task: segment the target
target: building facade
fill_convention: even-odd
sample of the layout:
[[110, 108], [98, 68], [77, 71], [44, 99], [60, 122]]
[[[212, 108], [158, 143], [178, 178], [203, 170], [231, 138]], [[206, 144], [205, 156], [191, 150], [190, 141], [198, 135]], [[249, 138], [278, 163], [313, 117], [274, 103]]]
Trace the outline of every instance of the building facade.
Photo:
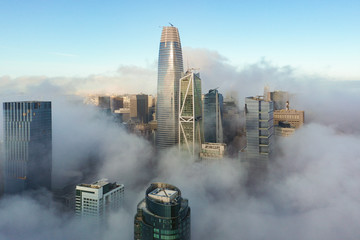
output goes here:
[[201, 144], [203, 141], [202, 116], [201, 88], [201, 80], [199, 74], [194, 72], [188, 71], [184, 77], [180, 79], [179, 84], [179, 147], [187, 151], [192, 155], [198, 154], [201, 148]]
[[111, 212], [118, 210], [122, 204], [124, 196], [124, 184], [111, 183], [106, 179], [102, 179], [98, 181], [91, 184], [80, 184], [76, 186], [75, 201], [75, 211], [76, 215], [87, 220], [91, 220], [95, 223], [104, 223], [105, 219], [108, 215], [110, 211]]
[[286, 122], [290, 124], [291, 126], [292, 127], [297, 128], [301, 127], [304, 123], [304, 111], [300, 111], [292, 109], [284, 109], [280, 110], [275, 110], [274, 113], [274, 125], [279, 125], [279, 122]]
[[211, 89], [208, 93], [204, 95], [204, 114], [203, 118], [204, 124], [204, 136], [205, 142], [218, 143], [223, 143], [223, 127], [222, 123], [223, 105], [223, 96], [215, 89]]
[[138, 94], [137, 96], [136, 94], [137, 104], [137, 118], [139, 122], [140, 123], [144, 124], [148, 123], [149, 108], [148, 105], [148, 95], [144, 94]]
[[190, 208], [188, 204], [188, 200], [181, 197], [181, 192], [177, 187], [164, 183], [152, 183], [146, 191], [145, 198], [137, 206], [137, 212], [134, 221], [134, 239], [137, 240], [163, 239], [182, 240], [186, 240], [190, 239]]
[[274, 106], [274, 110], [286, 109], [286, 102], [289, 101], [289, 96], [288, 92], [284, 91], [272, 91], [274, 92], [269, 92], [270, 98], [269, 100], [273, 102]]
[[173, 146], [178, 143], [178, 120], [179, 116], [178, 112], [179, 106], [179, 81], [183, 74], [183, 64], [181, 44], [178, 29], [172, 26], [163, 27], [159, 50], [158, 73], [157, 94], [156, 117], [158, 125], [156, 140], [156, 145], [158, 150]]
[[265, 101], [263, 97], [247, 97], [245, 100], [246, 128], [247, 145], [246, 150], [246, 157], [248, 161], [267, 161], [271, 156], [273, 151], [274, 139], [274, 133], [273, 110], [273, 103], [270, 101]]
[[3, 103], [3, 109], [4, 149], [5, 158], [4, 175], [4, 193], [19, 193], [26, 190], [44, 188], [51, 190], [52, 162], [52, 125], [51, 102], [41, 101], [25, 101], [23, 102], [7, 102]]
[[200, 151], [200, 156], [202, 160], [212, 160], [212, 159], [216, 160], [223, 159], [225, 154], [226, 144], [222, 143], [207, 143], [207, 142], [202, 144], [201, 153]]

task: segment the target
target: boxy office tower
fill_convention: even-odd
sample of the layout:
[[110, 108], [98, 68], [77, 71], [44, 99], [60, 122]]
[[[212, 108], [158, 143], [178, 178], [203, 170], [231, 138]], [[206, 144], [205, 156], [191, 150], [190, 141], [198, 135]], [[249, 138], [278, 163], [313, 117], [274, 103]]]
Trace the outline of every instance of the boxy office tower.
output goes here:
[[146, 191], [145, 197], [137, 206], [137, 213], [134, 220], [134, 240], [162, 239], [185, 240], [190, 240], [190, 208], [188, 204], [188, 200], [181, 197], [181, 192], [177, 187], [164, 183], [152, 183]]
[[3, 103], [3, 117], [5, 163], [4, 174], [5, 180], [4, 193], [20, 193], [25, 190], [42, 188], [51, 189], [52, 155], [52, 133], [51, 102], [43, 101], [24, 101], [22, 102], [7, 102]]

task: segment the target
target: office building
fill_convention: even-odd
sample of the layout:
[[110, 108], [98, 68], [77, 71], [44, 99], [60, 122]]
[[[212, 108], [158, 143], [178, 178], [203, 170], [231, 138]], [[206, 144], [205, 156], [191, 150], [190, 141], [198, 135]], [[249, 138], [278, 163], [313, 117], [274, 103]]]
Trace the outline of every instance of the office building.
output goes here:
[[99, 96], [98, 99], [98, 106], [103, 109], [110, 109], [110, 97], [108, 96]]
[[201, 149], [200, 156], [202, 160], [212, 160], [212, 159], [216, 160], [223, 159], [224, 157], [226, 146], [226, 144], [222, 143], [209, 143], [205, 142], [207, 143], [203, 143]]
[[279, 125], [279, 122], [286, 122], [290, 124], [291, 126], [292, 127], [297, 128], [301, 127], [304, 123], [304, 111], [300, 111], [292, 109], [288, 109], [290, 108], [288, 107], [285, 109], [279, 110], [275, 110], [274, 113], [274, 125]]
[[199, 73], [195, 73], [189, 70], [184, 77], [180, 79], [179, 84], [179, 145], [180, 149], [187, 150], [192, 156], [198, 155], [201, 148], [201, 144], [203, 141], [202, 118], [201, 86], [201, 81]]
[[149, 108], [148, 105], [148, 95], [142, 94], [138, 94], [137, 96], [136, 94], [137, 104], [137, 116], [138, 122], [144, 124], [148, 123]]
[[188, 200], [181, 197], [181, 192], [177, 187], [164, 183], [152, 183], [148, 189], [146, 190], [145, 197], [137, 206], [137, 212], [134, 221], [134, 239], [137, 240], [163, 239], [186, 240], [190, 239], [190, 208], [188, 204]]
[[222, 121], [223, 109], [223, 96], [215, 89], [211, 89], [208, 93], [204, 95], [204, 114], [203, 118], [204, 124], [204, 136], [205, 142], [218, 143], [223, 143], [223, 125]]
[[271, 101], [265, 101], [261, 95], [256, 97], [247, 97], [245, 100], [246, 128], [247, 147], [246, 148], [246, 160], [255, 162], [256, 161], [266, 161], [271, 158], [273, 150], [273, 143], [274, 139], [273, 104]]
[[115, 110], [120, 110], [118, 109], [123, 108], [123, 97], [118, 96], [114, 96], [110, 98], [110, 104], [111, 112], [115, 112]]
[[102, 179], [98, 181], [91, 184], [80, 184], [76, 186], [75, 201], [75, 212], [77, 216], [87, 219], [96, 223], [105, 223], [106, 218], [110, 212], [115, 211], [119, 209], [122, 203], [124, 196], [124, 184], [111, 183], [106, 179]]
[[158, 126], [156, 140], [156, 145], [158, 150], [173, 146], [178, 143], [178, 120], [179, 116], [178, 112], [179, 106], [179, 81], [183, 74], [183, 64], [181, 44], [178, 29], [172, 26], [163, 27], [160, 43], [159, 51], [158, 70], [157, 95], [156, 116]]
[[289, 101], [289, 96], [288, 92], [284, 91], [273, 91], [275, 92], [271, 92], [267, 93], [271, 96], [269, 96], [269, 101], [272, 101], [274, 106], [274, 110], [286, 109], [286, 102]]
[[5, 184], [4, 189], [5, 193], [19, 193], [26, 190], [44, 188], [51, 190], [52, 154], [52, 129], [51, 102], [43, 101], [26, 101], [22, 102], [7, 102], [3, 103], [3, 115], [4, 143], [5, 163], [4, 170]]
[[292, 127], [290, 123], [278, 121], [278, 125], [273, 126], [275, 127], [275, 136], [287, 137], [292, 136], [295, 132], [295, 127]]

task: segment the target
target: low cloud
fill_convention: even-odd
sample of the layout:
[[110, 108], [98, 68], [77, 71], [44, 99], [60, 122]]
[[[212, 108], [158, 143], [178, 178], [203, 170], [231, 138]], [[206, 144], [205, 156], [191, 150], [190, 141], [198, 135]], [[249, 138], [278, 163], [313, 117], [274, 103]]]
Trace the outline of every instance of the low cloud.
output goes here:
[[[144, 196], [146, 187], [153, 181], [164, 181], [179, 187], [184, 198], [188, 198], [191, 209], [192, 239], [357, 239], [360, 234], [357, 224], [360, 220], [358, 194], [360, 187], [360, 148], [360, 129], [356, 121], [360, 117], [356, 110], [359, 99], [359, 84], [355, 82], [330, 82], [314, 76], [301, 76], [290, 66], [275, 66], [270, 62], [263, 60], [240, 69], [232, 65], [218, 53], [204, 49], [184, 49], [185, 54], [194, 56], [203, 80], [203, 90], [218, 87], [220, 92], [231, 90], [238, 92], [240, 100], [246, 96], [262, 94], [265, 82], [272, 88], [292, 92], [291, 106], [305, 112], [306, 124], [291, 137], [277, 140], [277, 148], [281, 153], [270, 165], [269, 175], [262, 192], [256, 195], [248, 193], [245, 186], [247, 174], [237, 159], [225, 159], [220, 162], [200, 162], [172, 149], [155, 159], [153, 150], [146, 140], [130, 134], [99, 113], [95, 107], [82, 104], [82, 99], [72, 94], [83, 93], [95, 86], [102, 90], [146, 92], [142, 87], [156, 89], [156, 69], [145, 69], [132, 66], [119, 67], [117, 76], [91, 76], [87, 78], [61, 78], [29, 77], [17, 78], [1, 77], [0, 97], [2, 101], [11, 101], [35, 99], [51, 100], [53, 104], [53, 153], [55, 185], [61, 187], [72, 181], [92, 181], [103, 177], [125, 184], [126, 197], [123, 209], [111, 214], [108, 228], [102, 239], [128, 239], [133, 237], [133, 218], [136, 212], [136, 205]], [[0, 202], [0, 239], [96, 239], [87, 225], [67, 214], [59, 213], [48, 194], [43, 199], [27, 196], [5, 197]]]

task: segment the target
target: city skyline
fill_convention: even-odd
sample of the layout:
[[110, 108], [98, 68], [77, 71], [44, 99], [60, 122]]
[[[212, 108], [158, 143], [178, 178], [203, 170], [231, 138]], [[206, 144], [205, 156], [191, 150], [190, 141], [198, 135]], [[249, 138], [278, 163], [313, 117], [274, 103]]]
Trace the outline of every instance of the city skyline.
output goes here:
[[[131, 4], [110, 2], [105, 6], [93, 1], [71, 4], [66, 0], [55, 3], [35, 0], [40, 5], [24, 3], [31, 15], [39, 24], [30, 19], [20, 29], [19, 34], [25, 34], [35, 28], [44, 35], [24, 37], [30, 45], [35, 43], [39, 49], [23, 45], [20, 38], [12, 44], [27, 47], [34, 52], [50, 46], [65, 46], [49, 40], [47, 46], [42, 39], [45, 35], [55, 38], [66, 31], [76, 33], [74, 38], [58, 37], [69, 46], [75, 43], [79, 50], [99, 57], [93, 64], [92, 71], [99, 71], [104, 67], [97, 64], [106, 58], [102, 39], [106, 39], [108, 50], [115, 41], [120, 49], [127, 48], [129, 55], [116, 53], [117, 61], [128, 58], [128, 64], [134, 61], [140, 65], [125, 65], [118, 68], [119, 76], [115, 77], [110, 74], [79, 77], [0, 77], [0, 98], [2, 102], [26, 99], [51, 100], [53, 165], [52, 179], [54, 190], [62, 190], [74, 183], [85, 186], [84, 193], [77, 191], [77, 208], [96, 215], [101, 208], [95, 202], [99, 196], [87, 197], [97, 192], [87, 188], [94, 180], [107, 178], [122, 184], [119, 194], [109, 191], [105, 197], [105, 203], [122, 196], [124, 187], [126, 192], [121, 210], [108, 211], [108, 224], [100, 238], [106, 240], [155, 238], [174, 239], [179, 237], [211, 240], [243, 238], [247, 239], [294, 240], [321, 239], [356, 239], [360, 234], [358, 223], [360, 219], [358, 193], [360, 188], [359, 161], [360, 127], [358, 123], [360, 112], [356, 111], [360, 98], [360, 82], [328, 81], [334, 78], [317, 75], [298, 77], [297, 68], [264, 59], [239, 70], [233, 59], [225, 60], [225, 53], [207, 48], [207, 44], [216, 42], [231, 50], [234, 55], [238, 54], [241, 32], [231, 24], [222, 28], [224, 21], [244, 15], [257, 21], [262, 29], [267, 29], [274, 21], [266, 21], [266, 16], [272, 16], [278, 20], [287, 19], [306, 20], [303, 26], [317, 25], [330, 19], [321, 19], [325, 14], [318, 14], [319, 23], [314, 22], [314, 15], [320, 9], [326, 10], [333, 9], [336, 20], [343, 9], [333, 2], [327, 4], [313, 3], [314, 9], [305, 8], [311, 2], [287, 3], [287, 7], [299, 8], [298, 15], [290, 12], [273, 16], [282, 2], [268, 3], [262, 1], [254, 3], [229, 2], [221, 4], [200, 2], [175, 8], [172, 4], [144, 2], [137, 7]], [[248, 143], [253, 143], [253, 155], [270, 153], [275, 144], [274, 161], [269, 163], [262, 187], [255, 195], [248, 186], [249, 172], [237, 156], [223, 156], [225, 145], [207, 144], [202, 150], [206, 161], [200, 161], [178, 151], [178, 145], [167, 149], [157, 156], [149, 141], [125, 130], [104, 109], [127, 108], [130, 115], [131, 95], [121, 96], [122, 90], [132, 89], [135, 95], [151, 86], [156, 88], [156, 71], [142, 66], [138, 56], [146, 56], [148, 51], [158, 53], [160, 29], [134, 27], [130, 20], [140, 16], [148, 20], [146, 25], [172, 15], [184, 19], [184, 25], [171, 21], [179, 30], [183, 41], [191, 41], [185, 51], [191, 51], [194, 62], [184, 58], [184, 70], [195, 63], [200, 65], [202, 92], [219, 87], [219, 92], [224, 93], [224, 132], [232, 134], [225, 151], [235, 151], [245, 137], [242, 127], [247, 126]], [[21, 195], [3, 196], [0, 200], [0, 239], [56, 240], [65, 239], [98, 239], [94, 228], [59, 208], [50, 191], [42, 189]], [[273, 142], [272, 103], [259, 101], [265, 85], [268, 92], [274, 90], [288, 91], [291, 99], [290, 120], [293, 107], [306, 112], [306, 121], [293, 135]], [[66, 59], [58, 72], [72, 72], [84, 58], [74, 52], [54, 51], [50, 55]], [[84, 103], [84, 97], [99, 89], [119, 97], [118, 102], [107, 94], [98, 97], [98, 107]], [[39, 56], [42, 61], [26, 66], [35, 72], [42, 66], [40, 70], [55, 73], [52, 60]], [[100, 29], [97, 34], [108, 33], [107, 22], [115, 29], [129, 28], [127, 34], [97, 37], [90, 35]], [[23, 71], [14, 59], [22, 59], [25, 66], [30, 60], [16, 54], [4, 62], [0, 59], [0, 67], [14, 60], [10, 67]], [[19, 11], [14, 13], [14, 34], [18, 23], [23, 23], [27, 15]], [[281, 50], [285, 55], [298, 52], [302, 48], [292, 41], [292, 51]], [[117, 184], [95, 184], [94, 188], [107, 191]], [[84, 24], [88, 27], [77, 33], [69, 21], [75, 18], [74, 27]], [[254, 41], [249, 47], [257, 45], [261, 53], [268, 46], [263, 46], [261, 41]], [[292, 31], [284, 31], [285, 41], [296, 37]], [[199, 15], [185, 20], [185, 14], [191, 10]], [[2, 110], [0, 125], [6, 125], [6, 111]], [[312, 37], [327, 37], [327, 31], [320, 31]], [[287, 30], [290, 21], [282, 23], [278, 30]], [[357, 2], [345, 7], [355, 13]], [[0, 52], [9, 41], [0, 39]], [[56, 13], [66, 9], [68, 14], [58, 15], [53, 12], [56, 6]], [[204, 28], [196, 32], [196, 25], [204, 22]], [[6, 139], [6, 131], [0, 131], [0, 140]], [[0, 11], [6, 11], [11, 4], [4, 4]], [[132, 34], [139, 29], [143, 39]], [[123, 14], [115, 6], [127, 7]], [[84, 62], [84, 68], [78, 71], [87, 71], [88, 62]], [[245, 96], [255, 96], [244, 104]], [[341, 25], [345, 31], [354, 26]], [[346, 48], [338, 47], [333, 55]], [[228, 16], [221, 15], [223, 10], [228, 10]], [[0, 142], [1, 151], [7, 142]], [[147, 106], [145, 97], [140, 105]], [[359, 17], [349, 14], [346, 19]], [[156, 35], [155, 45], [150, 39]], [[213, 15], [216, 6], [219, 15]], [[217, 21], [208, 22], [209, 16]], [[306, 12], [311, 14], [295, 18]], [[92, 43], [94, 52], [87, 46]], [[119, 16], [124, 22], [116, 22]], [[94, 19], [86, 18], [90, 13]], [[148, 29], [148, 35], [141, 29]], [[89, 43], [83, 40], [89, 36]], [[32, 41], [38, 37], [40, 42]], [[246, 56], [248, 62], [252, 57]]]
[[[147, 69], [156, 69], [156, 51], [153, 46], [158, 42], [159, 26], [169, 25], [168, 22], [181, 29], [184, 40], [185, 58], [185, 65], [201, 65], [193, 57], [192, 50], [205, 50], [216, 53], [232, 66], [239, 69], [259, 61], [264, 58], [278, 66], [290, 66], [307, 75], [314, 75], [341, 80], [360, 80], [360, 73], [356, 65], [359, 60], [359, 46], [360, 36], [357, 30], [359, 1], [338, 1], [322, 2], [304, 1], [300, 2], [274, 1], [243, 2], [229, 1], [222, 3], [207, 3], [200, 1], [192, 4], [193, 9], [200, 9], [197, 20], [193, 21], [182, 17], [181, 12], [186, 12], [187, 4], [176, 6], [179, 11], [168, 11], [175, 7], [175, 3], [155, 4], [142, 1], [138, 4], [113, 1], [104, 4], [92, 1], [85, 4], [70, 1], [50, 2], [35, 0], [30, 3], [24, 2], [20, 4], [13, 2], [2, 3], [0, 11], [3, 33], [7, 37], [0, 40], [0, 73], [14, 78], [22, 76], [75, 77], [88, 77], [92, 75], [114, 75], [120, 67], [131, 66]], [[140, 37], [144, 35], [148, 38]]]

